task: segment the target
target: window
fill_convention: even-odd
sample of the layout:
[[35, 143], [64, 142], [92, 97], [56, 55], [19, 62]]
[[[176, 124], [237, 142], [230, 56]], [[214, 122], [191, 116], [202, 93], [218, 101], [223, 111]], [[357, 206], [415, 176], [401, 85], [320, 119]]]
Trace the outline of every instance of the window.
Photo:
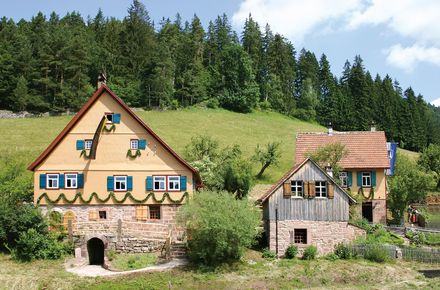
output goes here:
[[131, 139], [130, 142], [130, 149], [135, 150], [139, 149], [139, 140], [137, 139]]
[[47, 174], [46, 187], [48, 189], [58, 189], [59, 187], [59, 174]]
[[65, 176], [65, 188], [78, 188], [78, 175], [75, 173], [66, 173]]
[[340, 172], [340, 176], [339, 177], [341, 182], [341, 186], [344, 187], [348, 187], [348, 176], [347, 172], [343, 171], [344, 172]]
[[145, 206], [137, 206], [136, 209], [136, 220], [147, 220], [147, 207]]
[[297, 244], [307, 244], [307, 229], [294, 229], [294, 243]]
[[327, 195], [327, 189], [326, 182], [324, 181], [316, 181], [315, 184], [315, 191], [316, 197], [326, 197]]
[[98, 213], [99, 215], [99, 219], [107, 219], [107, 212], [105, 211], [99, 211]]
[[107, 124], [109, 124], [113, 123], [113, 119], [114, 115], [113, 113], [105, 113], [106, 121]]
[[117, 191], [126, 191], [127, 189], [127, 176], [114, 176], [114, 190]]
[[85, 140], [85, 147], [83, 147], [87, 150], [90, 150], [92, 147], [92, 142], [94, 141], [90, 140]]
[[179, 191], [180, 189], [180, 176], [169, 176], [168, 179], [168, 190], [171, 191]]
[[160, 206], [149, 206], [149, 213], [150, 219], [158, 219], [162, 218], [160, 216]]
[[92, 221], [96, 221], [98, 219], [98, 215], [97, 211], [90, 211], [89, 214], [89, 220]]
[[303, 195], [303, 181], [291, 181], [291, 191], [292, 197], [302, 197]]
[[158, 191], [164, 191], [166, 190], [165, 185], [165, 181], [166, 177], [164, 176], [154, 176], [153, 179], [153, 190]]
[[369, 172], [362, 172], [362, 187], [371, 187], [371, 173]]

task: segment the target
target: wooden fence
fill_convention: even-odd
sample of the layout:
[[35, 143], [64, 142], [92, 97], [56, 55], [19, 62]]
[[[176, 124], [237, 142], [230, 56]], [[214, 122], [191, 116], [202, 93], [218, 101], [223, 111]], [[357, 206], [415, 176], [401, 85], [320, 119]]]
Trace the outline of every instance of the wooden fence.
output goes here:
[[432, 248], [426, 248], [405, 246], [385, 245], [377, 245], [364, 244], [360, 245], [352, 245], [352, 253], [354, 256], [365, 257], [366, 253], [374, 247], [379, 247], [385, 250], [387, 254], [390, 259], [402, 259], [406, 261], [416, 261], [426, 263], [440, 263], [440, 249]]

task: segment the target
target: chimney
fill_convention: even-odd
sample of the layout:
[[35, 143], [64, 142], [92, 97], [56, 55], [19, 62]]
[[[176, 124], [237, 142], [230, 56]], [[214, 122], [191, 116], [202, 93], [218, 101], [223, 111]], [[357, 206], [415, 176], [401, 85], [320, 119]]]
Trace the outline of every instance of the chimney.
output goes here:
[[371, 132], [375, 132], [376, 130], [375, 122], [373, 121], [371, 124]]
[[333, 130], [331, 122], [329, 122], [328, 127], [328, 135], [331, 136], [333, 135]]
[[102, 85], [106, 85], [106, 75], [105, 73], [101, 73], [98, 75], [97, 88], [98, 90]]
[[325, 168], [327, 174], [331, 177], [333, 177], [333, 170], [330, 164], [329, 162]]

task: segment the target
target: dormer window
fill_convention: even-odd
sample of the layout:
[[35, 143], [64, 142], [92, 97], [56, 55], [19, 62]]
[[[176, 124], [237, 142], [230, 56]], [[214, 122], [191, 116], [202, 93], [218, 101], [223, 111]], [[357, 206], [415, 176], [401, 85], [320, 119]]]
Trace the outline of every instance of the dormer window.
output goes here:
[[114, 122], [114, 113], [105, 113], [106, 121], [107, 124], [113, 124]]
[[139, 149], [139, 140], [137, 139], [131, 139], [130, 142], [130, 148], [131, 150], [135, 150]]
[[84, 144], [84, 148], [87, 150], [90, 150], [92, 148], [92, 144], [93, 140], [85, 140]]

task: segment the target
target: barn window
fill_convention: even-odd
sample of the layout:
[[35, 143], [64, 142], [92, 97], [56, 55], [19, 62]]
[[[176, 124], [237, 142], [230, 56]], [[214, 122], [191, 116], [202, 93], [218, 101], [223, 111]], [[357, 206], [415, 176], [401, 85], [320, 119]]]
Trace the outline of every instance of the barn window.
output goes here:
[[291, 191], [292, 197], [303, 197], [303, 181], [291, 181]]
[[294, 243], [297, 244], [307, 244], [307, 229], [294, 229]]
[[160, 206], [149, 206], [149, 213], [150, 219], [155, 219], [157, 220], [161, 218], [160, 211]]
[[316, 197], [327, 197], [327, 186], [325, 181], [316, 181], [315, 184], [315, 189]]
[[362, 172], [362, 187], [371, 187], [371, 173], [369, 172]]

